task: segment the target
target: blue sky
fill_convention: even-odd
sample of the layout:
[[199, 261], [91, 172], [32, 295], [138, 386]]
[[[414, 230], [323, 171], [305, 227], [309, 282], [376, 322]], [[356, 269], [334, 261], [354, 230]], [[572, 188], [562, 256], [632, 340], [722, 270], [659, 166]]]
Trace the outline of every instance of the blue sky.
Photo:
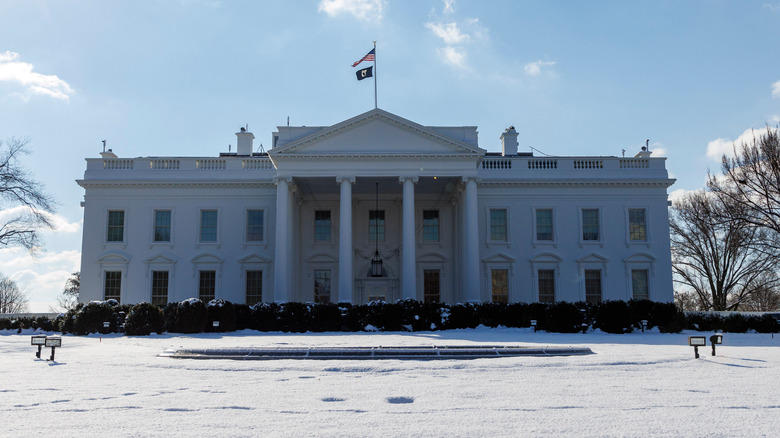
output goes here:
[[668, 157], [667, 168], [677, 180], [671, 191], [700, 189], [708, 170], [718, 171], [720, 154], [728, 151], [733, 141], [750, 137], [751, 130], [780, 122], [780, 1], [504, 1], [428, 0], [406, 1], [362, 0], [258, 1], [180, 0], [92, 1], [0, 1], [0, 139], [30, 136], [32, 153], [24, 162], [58, 202], [56, 231], [44, 233], [46, 251], [34, 259], [19, 249], [0, 249], [0, 271], [18, 281], [31, 295], [34, 311], [45, 311], [60, 292], [69, 273], [79, 267], [83, 191], [74, 181], [83, 175], [86, 157], [98, 157], [104, 138], [119, 156], [214, 156], [235, 144], [235, 131], [245, 124], [267, 148], [272, 130], [290, 119], [292, 125], [330, 125], [373, 108], [373, 82], [356, 80], [351, 64], [366, 54], [377, 40], [378, 107], [424, 125], [478, 125], [481, 147], [494, 152], [500, 150], [499, 134], [510, 125], [517, 127], [521, 152], [535, 149], [553, 155], [634, 155], [649, 138], [652, 151]]

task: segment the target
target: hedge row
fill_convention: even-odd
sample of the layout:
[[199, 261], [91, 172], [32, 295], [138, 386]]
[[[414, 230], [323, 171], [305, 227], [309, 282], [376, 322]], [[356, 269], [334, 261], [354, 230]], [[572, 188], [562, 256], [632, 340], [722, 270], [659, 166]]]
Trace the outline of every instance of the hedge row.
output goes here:
[[192, 298], [181, 302], [170, 303], [163, 308], [147, 303], [120, 305], [114, 300], [94, 301], [76, 308], [52, 321], [47, 318], [0, 320], [0, 329], [42, 328], [47, 331], [57, 330], [78, 335], [118, 332], [123, 327], [127, 335], [144, 335], [167, 332], [183, 333], [222, 332], [246, 329], [287, 332], [423, 331], [470, 328], [480, 326], [530, 327], [532, 319], [536, 321], [538, 329], [551, 332], [572, 333], [596, 328], [608, 333], [628, 333], [642, 328], [641, 321], [646, 319], [648, 328], [658, 327], [661, 332], [678, 332], [684, 329], [707, 331], [745, 332], [751, 330], [763, 333], [777, 332], [780, 328], [779, 322], [769, 315], [749, 316], [734, 314], [724, 318], [716, 314], [684, 314], [671, 303], [659, 303], [648, 301], [609, 301], [591, 305], [581, 302], [499, 304], [495, 303], [459, 304], [423, 303], [412, 299], [393, 303], [375, 302], [365, 305], [294, 303], [261, 303], [251, 307], [222, 300], [213, 300], [206, 304], [198, 299]]

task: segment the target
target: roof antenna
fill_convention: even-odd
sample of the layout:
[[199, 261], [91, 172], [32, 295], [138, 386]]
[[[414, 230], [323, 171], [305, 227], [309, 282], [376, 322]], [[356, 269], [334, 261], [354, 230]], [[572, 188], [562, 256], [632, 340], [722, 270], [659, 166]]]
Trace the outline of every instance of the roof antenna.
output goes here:
[[102, 140], [103, 146], [103, 152], [106, 152], [106, 140]]
[[248, 132], [249, 130], [248, 123], [246, 123], [245, 126], [246, 131]]
[[646, 142], [646, 150], [650, 151], [649, 150], [649, 139], [647, 139]]
[[258, 148], [257, 152], [264, 153], [265, 153], [265, 151], [262, 143], [261, 142]]
[[290, 124], [290, 118], [291, 117], [287, 116], [287, 125], [289, 128]]
[[228, 153], [231, 153], [231, 150], [232, 146], [233, 145], [229, 144], [229, 149]]
[[622, 149], [622, 156], [625, 157], [625, 155], [626, 149]]

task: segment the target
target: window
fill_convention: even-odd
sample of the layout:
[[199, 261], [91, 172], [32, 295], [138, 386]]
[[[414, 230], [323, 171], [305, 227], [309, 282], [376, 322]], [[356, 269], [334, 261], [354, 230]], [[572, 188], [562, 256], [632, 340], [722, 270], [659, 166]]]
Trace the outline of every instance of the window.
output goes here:
[[[262, 210], [247, 210], [246, 233], [246, 242], [259, 242], [263, 240], [263, 233], [264, 219]], [[216, 218], [215, 223], [216, 225]]]
[[107, 239], [108, 242], [124, 242], [124, 211], [119, 210], [117, 211], [109, 211], [108, 214]]
[[215, 298], [216, 280], [216, 271], [199, 271], [199, 281], [198, 298], [205, 303], [207, 303]]
[[316, 210], [315, 213], [315, 223], [314, 238], [315, 242], [331, 242], [331, 212], [328, 210]]
[[171, 210], [155, 210], [154, 239], [155, 242], [171, 242]]
[[582, 237], [582, 241], [600, 241], [599, 209], [582, 209], [582, 228], [583, 226]]
[[423, 242], [439, 242], [439, 210], [423, 210]]
[[507, 241], [507, 213], [506, 209], [490, 209], [490, 240], [495, 241]]
[[385, 211], [371, 210], [369, 212], [369, 242], [385, 241]]
[[330, 270], [314, 270], [314, 278], [315, 282], [314, 287], [314, 299], [315, 303], [330, 303], [330, 284], [331, 274]]
[[152, 271], [152, 282], [151, 303], [155, 305], [163, 306], [168, 303], [169, 271]]
[[200, 240], [202, 242], [216, 242], [217, 238], [217, 210], [201, 210], [201, 217]]
[[423, 279], [424, 299], [424, 303], [431, 303], [440, 302], [440, 270], [424, 270], [423, 273], [424, 281]]
[[646, 220], [645, 209], [628, 209], [629, 221], [629, 239], [632, 241], [647, 241], [646, 224]]
[[632, 286], [632, 298], [636, 300], [649, 300], [649, 293], [648, 270], [644, 269], [640, 270], [631, 270]]
[[107, 300], [112, 299], [120, 301], [121, 293], [121, 283], [122, 271], [105, 271], [104, 294], [104, 299]]
[[553, 209], [538, 209], [536, 212], [536, 241], [553, 241]]
[[246, 271], [246, 304], [251, 306], [252, 305], [262, 302], [262, 271], [256, 270], [249, 271]]
[[555, 270], [537, 270], [538, 280], [539, 302], [546, 303], [551, 303], [555, 302]]
[[585, 282], [586, 302], [593, 304], [601, 302], [602, 298], [601, 270], [584, 270], [585, 278]]
[[491, 289], [492, 293], [492, 302], [508, 304], [508, 270], [500, 269], [502, 270], [491, 270], [491, 281], [492, 285]]

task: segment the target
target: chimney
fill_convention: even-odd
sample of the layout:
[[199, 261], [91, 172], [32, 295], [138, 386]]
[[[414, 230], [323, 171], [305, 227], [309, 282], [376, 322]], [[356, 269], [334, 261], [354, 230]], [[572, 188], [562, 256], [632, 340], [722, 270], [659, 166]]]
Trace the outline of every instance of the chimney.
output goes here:
[[255, 137], [252, 133], [247, 131], [245, 127], [241, 127], [239, 132], [236, 133], [237, 139], [237, 155], [242, 156], [251, 156], [253, 149], [253, 141]]
[[513, 155], [517, 155], [518, 146], [518, 142], [517, 140], [518, 134], [515, 130], [514, 126], [510, 126], [505, 132], [501, 134], [500, 138], [502, 142], [502, 155], [505, 156]]

